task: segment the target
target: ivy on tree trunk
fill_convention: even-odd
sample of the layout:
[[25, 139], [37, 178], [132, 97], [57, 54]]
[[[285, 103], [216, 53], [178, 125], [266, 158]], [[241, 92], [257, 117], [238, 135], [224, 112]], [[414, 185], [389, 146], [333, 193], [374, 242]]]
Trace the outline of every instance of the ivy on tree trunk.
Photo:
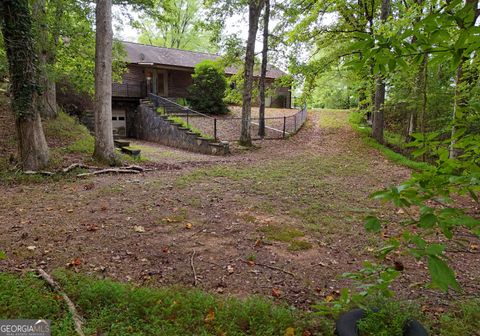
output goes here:
[[32, 28], [32, 21], [27, 0], [3, 0], [0, 4], [0, 17], [2, 21], [2, 29], [8, 61], [11, 84], [11, 104], [15, 119], [18, 142], [18, 148], [21, 164], [23, 170], [36, 170], [41, 169], [47, 165], [49, 157], [49, 153], [39, 113], [39, 86], [37, 82], [37, 60]]

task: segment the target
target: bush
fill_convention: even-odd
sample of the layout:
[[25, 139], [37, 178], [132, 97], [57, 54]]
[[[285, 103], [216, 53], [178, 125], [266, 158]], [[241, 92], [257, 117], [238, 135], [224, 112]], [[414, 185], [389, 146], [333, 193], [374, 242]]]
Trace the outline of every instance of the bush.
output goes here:
[[195, 65], [195, 73], [192, 75], [193, 83], [188, 89], [188, 97], [187, 99], [191, 108], [203, 113], [216, 114], [223, 114], [228, 111], [223, 99], [225, 95], [225, 91], [227, 86], [227, 82], [224, 74], [224, 70], [220, 64], [211, 60], [206, 60]]

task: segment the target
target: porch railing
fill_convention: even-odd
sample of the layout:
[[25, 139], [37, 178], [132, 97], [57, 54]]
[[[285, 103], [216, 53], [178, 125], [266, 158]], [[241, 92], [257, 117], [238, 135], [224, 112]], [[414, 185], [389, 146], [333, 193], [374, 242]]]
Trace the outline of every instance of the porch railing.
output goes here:
[[143, 98], [147, 96], [147, 90], [146, 81], [131, 83], [112, 83], [112, 96], [115, 97], [139, 98]]

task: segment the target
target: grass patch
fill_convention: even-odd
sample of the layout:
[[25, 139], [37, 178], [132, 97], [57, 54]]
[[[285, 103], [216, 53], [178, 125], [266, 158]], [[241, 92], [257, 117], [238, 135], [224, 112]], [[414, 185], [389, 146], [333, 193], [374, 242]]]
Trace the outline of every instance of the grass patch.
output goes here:
[[179, 124], [183, 127], [189, 129], [190, 131], [195, 133], [200, 137], [211, 140], [213, 140], [215, 139], [211, 136], [205, 134], [200, 130], [194, 127], [190, 124], [187, 124], [187, 123], [183, 118], [174, 116], [169, 116], [168, 118], [169, 120]]
[[438, 335], [445, 336], [470, 335], [478, 335], [480, 328], [480, 300], [479, 298], [463, 302], [458, 302], [449, 313], [442, 315], [439, 322], [441, 333]]
[[259, 229], [260, 231], [266, 234], [267, 239], [279, 241], [284, 242], [292, 242], [295, 238], [304, 236], [304, 233], [298, 229], [289, 227], [269, 225]]
[[30, 273], [20, 277], [5, 273], [0, 273], [0, 319], [47, 319], [52, 321], [52, 335], [75, 335], [73, 324], [67, 309], [61, 299], [59, 299], [57, 294], [52, 292], [43, 282]]
[[311, 249], [313, 246], [311, 243], [303, 240], [292, 240], [288, 248], [289, 251], [299, 251]]
[[[408, 158], [377, 142], [370, 136], [371, 132], [371, 127], [362, 124], [363, 120], [363, 115], [359, 112], [351, 112], [349, 119], [349, 122], [353, 129], [357, 131], [361, 136], [362, 140], [368, 145], [378, 150], [386, 157], [393, 162], [417, 171], [428, 169], [431, 167], [428, 163], [416, 161]], [[399, 146], [398, 141], [400, 141], [397, 136], [396, 138], [390, 134], [390, 136], [386, 135], [390, 133], [386, 133], [385, 139], [388, 141], [389, 139], [394, 141], [393, 145]]]
[[[367, 163], [361, 155], [355, 156], [344, 154], [326, 157], [318, 155], [306, 155], [302, 154], [288, 159], [267, 161], [253, 166], [217, 166], [197, 169], [181, 176], [175, 182], [176, 186], [181, 188], [190, 187], [202, 188], [202, 182], [208, 180], [215, 180], [215, 185], [221, 185], [242, 195], [247, 195], [244, 199], [261, 213], [277, 214], [287, 212], [299, 220], [288, 224], [319, 235], [335, 231], [332, 227], [340, 228], [344, 217], [359, 218], [364, 214], [350, 212], [352, 202], [364, 197], [369, 191], [359, 188], [346, 191], [345, 177], [369, 174], [369, 168]], [[330, 218], [339, 219], [334, 223], [330, 223]], [[244, 218], [247, 222], [251, 222], [255, 218]]]
[[[311, 315], [258, 297], [250, 297], [244, 300], [229, 297], [223, 298], [200, 291], [176, 287], [156, 288], [136, 287], [107, 280], [99, 280], [63, 271], [58, 271], [53, 274], [67, 294], [75, 303], [86, 321], [84, 330], [87, 335], [99, 334], [106, 335], [239, 335], [284, 335], [289, 328], [294, 328], [296, 335], [300, 335], [311, 326]], [[0, 318], [42, 318], [51, 320], [53, 328], [52, 336], [74, 335], [73, 325], [61, 300], [45, 286], [42, 281], [29, 274], [20, 278], [10, 274], [0, 274]]]
[[320, 116], [320, 126], [326, 128], [340, 128], [345, 126], [344, 118], [340, 118], [336, 115], [338, 114], [342, 114], [346, 115], [348, 112], [348, 110], [339, 110], [327, 109], [323, 109], [321, 110], [317, 110]]
[[85, 126], [80, 124], [76, 119], [61, 110], [55, 119], [48, 120], [44, 122], [44, 130], [47, 138], [52, 138], [61, 142], [64, 146], [59, 149], [66, 153], [85, 153], [89, 154], [93, 153], [94, 147], [94, 138]]
[[361, 336], [404, 336], [404, 326], [407, 321], [413, 319], [419, 319], [421, 316], [419, 308], [417, 306], [403, 302], [397, 302], [382, 298], [380, 298], [369, 304], [370, 307], [376, 307], [376, 312], [372, 309], [368, 309], [366, 315], [358, 324]]

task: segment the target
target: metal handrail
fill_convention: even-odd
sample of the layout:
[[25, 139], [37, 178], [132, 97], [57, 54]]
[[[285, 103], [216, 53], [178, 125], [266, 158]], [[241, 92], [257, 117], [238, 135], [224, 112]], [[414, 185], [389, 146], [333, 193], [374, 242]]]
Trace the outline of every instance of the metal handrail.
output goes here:
[[173, 105], [177, 107], [183, 111], [187, 111], [192, 113], [195, 114], [200, 115], [207, 118], [214, 119], [216, 119], [210, 116], [194, 110], [188, 107], [183, 106], [175, 102], [163, 97], [150, 93], [149, 92], [149, 97], [155, 104], [155, 101], [166, 101], [168, 104]]

